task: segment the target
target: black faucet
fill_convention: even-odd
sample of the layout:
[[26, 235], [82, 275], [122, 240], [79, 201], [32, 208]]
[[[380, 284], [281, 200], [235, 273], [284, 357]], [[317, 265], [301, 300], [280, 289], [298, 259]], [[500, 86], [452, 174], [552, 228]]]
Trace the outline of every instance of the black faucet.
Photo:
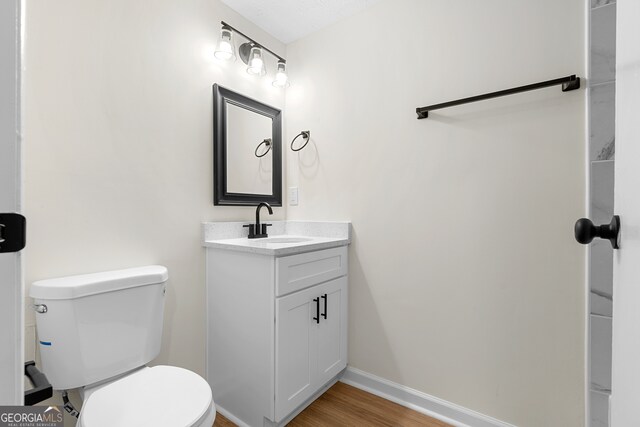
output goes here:
[[270, 215], [274, 214], [272, 208], [267, 202], [263, 202], [257, 205], [256, 212], [256, 220], [255, 224], [248, 224], [243, 226], [249, 228], [249, 232], [248, 237], [250, 239], [260, 238], [264, 238], [268, 237], [267, 231], [267, 227], [273, 224], [260, 224], [260, 209], [265, 206], [268, 210]]

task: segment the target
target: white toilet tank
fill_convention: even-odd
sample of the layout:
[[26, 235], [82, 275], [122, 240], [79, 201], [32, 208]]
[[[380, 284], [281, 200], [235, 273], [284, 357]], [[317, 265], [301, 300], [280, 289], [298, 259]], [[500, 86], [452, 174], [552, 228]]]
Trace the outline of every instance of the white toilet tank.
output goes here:
[[32, 284], [30, 294], [37, 308], [36, 315], [38, 339], [43, 370], [55, 390], [81, 387], [105, 380], [144, 365], [156, 357], [160, 351], [163, 319], [165, 284], [168, 278], [168, 270], [162, 266], [149, 266], [138, 268], [38, 281]]

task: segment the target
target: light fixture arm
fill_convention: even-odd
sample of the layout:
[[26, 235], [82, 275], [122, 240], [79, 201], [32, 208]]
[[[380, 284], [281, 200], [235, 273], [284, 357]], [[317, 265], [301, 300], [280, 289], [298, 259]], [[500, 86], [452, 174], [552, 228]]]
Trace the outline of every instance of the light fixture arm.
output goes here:
[[253, 39], [245, 34], [241, 32], [232, 26], [223, 21], [221, 21], [223, 28], [227, 28], [233, 31], [237, 34], [248, 40], [253, 43], [257, 47], [259, 47], [270, 53], [280, 61], [286, 64], [286, 60], [282, 57], [274, 52], [263, 45], [257, 42]]

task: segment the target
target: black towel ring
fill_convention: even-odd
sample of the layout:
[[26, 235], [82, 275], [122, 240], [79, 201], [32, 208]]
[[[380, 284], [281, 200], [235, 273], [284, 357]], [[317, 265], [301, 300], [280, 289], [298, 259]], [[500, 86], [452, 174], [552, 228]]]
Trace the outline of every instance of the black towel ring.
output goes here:
[[[310, 140], [310, 131], [301, 131], [301, 133], [299, 134], [292, 140], [291, 145], [291, 150], [295, 152], [299, 151], [306, 147]], [[294, 143], [301, 135], [306, 141], [303, 145], [298, 148], [294, 148]]]
[[[256, 148], [254, 153], [256, 157], [260, 158], [266, 156], [264, 155], [268, 154], [272, 147], [272, 141], [270, 138], [266, 138], [268, 139], [263, 140]], [[264, 144], [267, 148], [266, 151], [262, 154], [259, 155], [258, 152], [259, 148]]]

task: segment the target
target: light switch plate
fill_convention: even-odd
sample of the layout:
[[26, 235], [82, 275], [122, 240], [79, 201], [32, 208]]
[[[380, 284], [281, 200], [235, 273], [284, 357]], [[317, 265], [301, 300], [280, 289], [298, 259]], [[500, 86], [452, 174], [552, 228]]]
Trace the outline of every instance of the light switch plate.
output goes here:
[[289, 205], [292, 206], [297, 206], [298, 204], [298, 187], [289, 187]]

